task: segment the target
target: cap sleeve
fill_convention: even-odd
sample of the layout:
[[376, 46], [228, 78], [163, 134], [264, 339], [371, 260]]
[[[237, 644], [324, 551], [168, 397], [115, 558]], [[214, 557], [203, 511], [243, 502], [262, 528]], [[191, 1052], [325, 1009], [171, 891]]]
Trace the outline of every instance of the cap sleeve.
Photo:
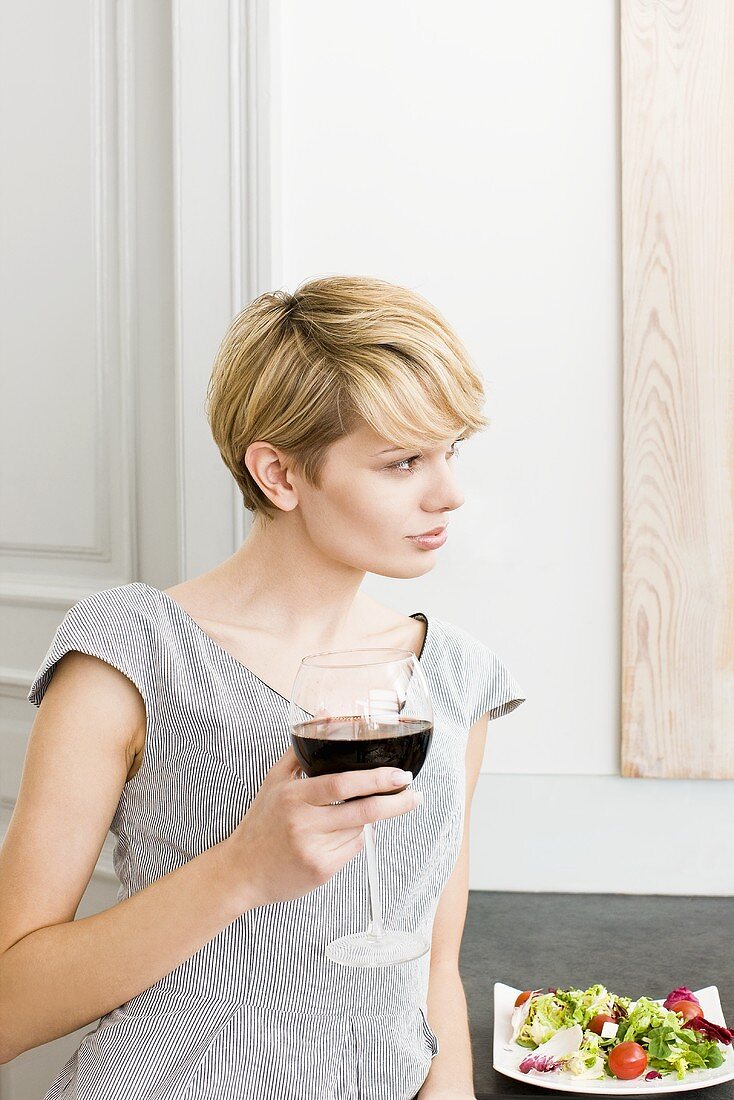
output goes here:
[[56, 630], [48, 650], [33, 680], [27, 696], [28, 701], [39, 707], [53, 674], [57, 663], [67, 652], [76, 651], [97, 657], [121, 672], [136, 686], [146, 705], [146, 712], [150, 714], [152, 625], [136, 604], [133, 585], [125, 585], [94, 593], [75, 603], [64, 616]]
[[476, 640], [474, 645], [469, 647], [467, 654], [466, 673], [466, 697], [468, 701], [468, 726], [470, 727], [487, 712], [490, 720], [509, 714], [519, 706], [525, 699], [522, 689], [504, 662], [482, 642]]

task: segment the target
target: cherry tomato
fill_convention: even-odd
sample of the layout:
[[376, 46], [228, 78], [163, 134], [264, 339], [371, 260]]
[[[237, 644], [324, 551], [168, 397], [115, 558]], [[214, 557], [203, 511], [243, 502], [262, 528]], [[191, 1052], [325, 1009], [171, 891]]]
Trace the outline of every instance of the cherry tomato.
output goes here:
[[671, 1005], [671, 1010], [682, 1015], [686, 1021], [704, 1016], [702, 1008], [694, 1002], [686, 1000], [677, 1001]]
[[515, 1002], [515, 1008], [523, 1004], [528, 1000], [531, 995], [532, 991], [530, 990], [526, 990], [519, 994]]
[[614, 1023], [618, 1022], [612, 1016], [605, 1014], [596, 1014], [591, 1020], [588, 1025], [588, 1030], [594, 1031], [597, 1035], [601, 1035], [603, 1026], [605, 1022]]
[[608, 1056], [608, 1064], [610, 1072], [618, 1079], [625, 1080], [636, 1078], [642, 1074], [647, 1066], [647, 1054], [644, 1048], [636, 1042], [626, 1041], [611, 1049]]

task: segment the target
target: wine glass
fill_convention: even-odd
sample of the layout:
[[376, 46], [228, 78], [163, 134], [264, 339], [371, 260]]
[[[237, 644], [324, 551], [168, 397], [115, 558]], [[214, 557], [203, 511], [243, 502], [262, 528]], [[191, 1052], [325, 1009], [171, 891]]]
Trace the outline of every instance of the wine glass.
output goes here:
[[[416, 655], [409, 650], [371, 648], [320, 653], [303, 657], [293, 685], [289, 709], [289, 721], [293, 746], [306, 778], [339, 772], [393, 766], [418, 774], [426, 758], [433, 731], [433, 711], [425, 677]], [[349, 966], [372, 967], [411, 961], [428, 952], [431, 941], [421, 934], [384, 928], [372, 821], [364, 825], [371, 917], [367, 931], [338, 938], [327, 945], [325, 954], [336, 963]], [[383, 793], [399, 793], [406, 786]]]

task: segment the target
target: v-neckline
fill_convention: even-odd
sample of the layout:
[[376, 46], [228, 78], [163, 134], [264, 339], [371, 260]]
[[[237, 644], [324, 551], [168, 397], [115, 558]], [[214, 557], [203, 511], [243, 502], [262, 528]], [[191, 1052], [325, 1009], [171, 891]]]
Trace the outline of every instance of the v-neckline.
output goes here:
[[[161, 596], [169, 604], [173, 606], [184, 621], [209, 643], [216, 652], [222, 655], [234, 664], [240, 670], [256, 680], [273, 695], [290, 704], [291, 700], [284, 696], [261, 678], [204, 630], [198, 622], [174, 599], [163, 590], [154, 587], [143, 582], [139, 582], [145, 587]], [[427, 626], [421, 647], [420, 653], [416, 655], [420, 664], [426, 651], [430, 629], [430, 622], [428, 616], [423, 612], [411, 613], [410, 618], [421, 617]]]

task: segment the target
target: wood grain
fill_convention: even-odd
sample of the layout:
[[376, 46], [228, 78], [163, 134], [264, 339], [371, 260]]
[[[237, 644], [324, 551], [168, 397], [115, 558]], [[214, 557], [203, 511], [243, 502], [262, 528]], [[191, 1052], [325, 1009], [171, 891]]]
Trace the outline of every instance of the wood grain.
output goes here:
[[733, 412], [734, 208], [734, 3], [730, 0], [621, 0], [621, 123], [623, 335], [623, 483], [622, 776], [734, 779], [734, 416]]

